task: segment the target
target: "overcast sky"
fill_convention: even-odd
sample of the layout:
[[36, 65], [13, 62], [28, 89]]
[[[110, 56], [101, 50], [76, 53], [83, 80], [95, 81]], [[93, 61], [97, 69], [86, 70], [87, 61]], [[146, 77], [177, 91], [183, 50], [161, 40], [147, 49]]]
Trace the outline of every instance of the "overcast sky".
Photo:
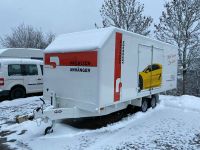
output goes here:
[[[41, 28], [43, 31], [48, 32], [50, 31], [56, 34], [66, 33], [94, 28], [94, 24], [95, 22], [99, 24], [101, 23], [101, 18], [99, 12], [100, 7], [101, 9], [102, 0], [0, 0], [0, 37], [11, 32], [10, 28], [15, 27], [22, 23], [32, 25], [35, 27]], [[158, 22], [158, 19], [163, 9], [163, 5], [165, 0], [140, 0], [141, 3], [144, 3], [145, 7], [145, 15], [149, 15], [153, 17], [155, 22]]]

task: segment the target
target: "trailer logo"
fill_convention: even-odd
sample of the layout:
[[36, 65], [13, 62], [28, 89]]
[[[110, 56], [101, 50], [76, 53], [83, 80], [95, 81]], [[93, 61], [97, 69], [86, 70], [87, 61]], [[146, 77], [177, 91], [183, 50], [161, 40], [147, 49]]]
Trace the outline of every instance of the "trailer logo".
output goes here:
[[124, 52], [125, 40], [124, 42], [123, 40], [122, 45], [121, 57], [121, 61], [120, 61], [123, 65], [124, 63]]
[[177, 59], [175, 54], [172, 54], [167, 56], [168, 64], [169, 65], [176, 63], [176, 59]]
[[91, 66], [91, 62], [89, 61], [70, 61], [70, 65], [73, 66]]
[[70, 72], [90, 72], [90, 68], [82, 68], [76, 67], [78, 68], [70, 68]]
[[[52, 68], [56, 68], [56, 66], [63, 66], [80, 67], [97, 67], [97, 52], [95, 49], [94, 51], [90, 50], [92, 51], [75, 52], [56, 53], [49, 53], [45, 54], [45, 65], [49, 65], [54, 67]], [[89, 72], [88, 69], [72, 69], [72, 71]]]

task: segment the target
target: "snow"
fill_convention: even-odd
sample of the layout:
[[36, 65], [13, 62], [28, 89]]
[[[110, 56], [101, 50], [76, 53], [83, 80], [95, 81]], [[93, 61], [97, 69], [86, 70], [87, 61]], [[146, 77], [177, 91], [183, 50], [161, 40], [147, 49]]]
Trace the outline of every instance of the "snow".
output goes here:
[[79, 32], [71, 33], [67, 34], [63, 34], [59, 36], [45, 49], [45, 53], [51, 52], [76, 51], [91, 50], [95, 50], [102, 47], [104, 43], [109, 37], [114, 30], [116, 28], [112, 27], [110, 27], [108, 28], [96, 29]]
[[31, 149], [36, 150], [41, 149], [56, 150], [54, 149], [65, 150], [100, 150], [102, 149], [107, 150], [124, 149], [128, 150], [135, 149], [188, 149], [200, 149], [200, 125], [199, 121], [200, 117], [200, 98], [185, 95], [180, 97], [170, 96], [160, 96], [160, 102], [155, 109], [150, 109], [145, 113], [139, 112], [124, 118], [120, 121], [98, 129], [84, 129], [76, 128], [66, 124], [58, 122], [56, 125], [53, 133], [45, 136], [43, 135], [44, 129], [50, 124], [41, 123], [40, 120], [34, 121], [28, 121], [21, 124], [12, 124], [6, 123], [10, 120], [18, 113], [19, 114], [30, 113], [33, 108], [40, 105], [39, 97], [26, 98], [12, 101], [7, 101], [0, 103], [0, 118], [2, 118], [0, 130], [3, 131], [8, 131], [15, 132], [7, 136], [7, 144], [12, 148], [25, 149]]
[[0, 61], [2, 63], [8, 64], [9, 63], [17, 63], [21, 62], [30, 64], [33, 63], [38, 63], [43, 64], [43, 61], [41, 60], [26, 58], [13, 58], [9, 57], [11, 58], [1, 58]]
[[159, 43], [163, 45], [166, 45], [171, 47], [177, 49], [177, 47], [173, 45], [156, 40], [145, 36], [121, 29], [114, 27], [109, 27], [105, 28], [95, 29], [78, 32], [75, 32], [66, 34], [62, 34], [55, 38], [55, 40], [46, 48], [44, 52], [47, 53], [49, 53], [54, 52], [52, 53], [61, 52], [81, 51], [94, 50], [99, 49], [103, 47], [103, 46], [114, 31], [121, 32], [140, 38], [145, 41], [146, 40], [150, 40]]
[[39, 58], [43, 58], [43, 51], [41, 49], [27, 48], [9, 48], [5, 49], [0, 49], [0, 58], [32, 58], [34, 57]]
[[29, 48], [7, 48], [5, 49], [0, 49], [0, 54], [7, 51], [19, 50], [23, 51], [32, 50], [37, 51], [41, 51], [41, 49]]
[[[8, 122], [11, 123], [15, 121], [15, 117], [18, 115], [25, 115], [33, 112], [33, 109], [37, 108], [35, 107], [40, 107], [42, 105], [42, 101], [39, 99], [42, 97], [29, 97], [31, 98], [19, 99], [11, 101], [4, 101], [0, 103], [0, 126], [1, 124], [0, 129], [4, 126], [6, 126], [8, 125], [4, 123]], [[49, 104], [50, 103], [47, 103], [47, 107]]]
[[194, 96], [182, 95], [184, 96], [176, 97], [172, 96], [164, 97], [166, 96], [161, 97], [163, 100], [164, 105], [166, 106], [179, 108], [185, 111], [196, 111], [200, 113], [200, 98]]

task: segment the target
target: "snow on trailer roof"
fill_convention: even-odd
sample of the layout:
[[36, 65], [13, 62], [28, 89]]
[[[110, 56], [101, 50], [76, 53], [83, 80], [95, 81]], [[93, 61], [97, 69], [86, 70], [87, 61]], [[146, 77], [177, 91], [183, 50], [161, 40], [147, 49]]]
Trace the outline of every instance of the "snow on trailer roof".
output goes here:
[[124, 32], [131, 35], [134, 35], [141, 38], [145, 40], [146, 39], [167, 45], [169, 45], [173, 46], [173, 45], [154, 39], [138, 34], [118, 28], [114, 27], [108, 27], [106, 28], [94, 29], [85, 31], [63, 34], [59, 36], [46, 48], [44, 52], [47, 53], [51, 52], [56, 53], [56, 52], [75, 51], [94, 50], [102, 47], [107, 40], [111, 35], [114, 32]]
[[43, 51], [41, 49], [27, 48], [7, 48], [5, 49], [0, 49], [0, 58], [27, 58], [31, 59], [29, 58], [34, 59], [43, 59]]
[[65, 34], [63, 34], [57, 37], [45, 50], [45, 52], [55, 52], [72, 51], [76, 51], [91, 50], [95, 49], [100, 48], [102, 47], [104, 43], [109, 37], [114, 30], [116, 28], [112, 27], [110, 27], [106, 28], [96, 29], [84, 31], [71, 33]]

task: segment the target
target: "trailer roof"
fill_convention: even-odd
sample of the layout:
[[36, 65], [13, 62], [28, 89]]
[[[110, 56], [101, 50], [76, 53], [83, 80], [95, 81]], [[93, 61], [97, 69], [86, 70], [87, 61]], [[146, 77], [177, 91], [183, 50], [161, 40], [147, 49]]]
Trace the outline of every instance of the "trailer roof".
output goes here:
[[173, 45], [162, 42], [148, 37], [131, 32], [121, 29], [114, 27], [109, 27], [105, 28], [95, 29], [85, 31], [69, 33], [60, 35], [46, 48], [44, 52], [47, 53], [51, 52], [55, 53], [57, 52], [76, 51], [95, 50], [101, 48], [107, 40], [112, 34], [114, 32], [123, 32], [130, 35], [140, 37], [141, 39], [148, 40], [146, 39], [153, 41], [167, 45], [173, 46]]
[[79, 32], [76, 32], [67, 34], [63, 34], [57, 37], [45, 50], [45, 52], [54, 52], [73, 51], [77, 51], [90, 50], [94, 50], [102, 47], [105, 42], [109, 37], [114, 30], [116, 28], [112, 27], [110, 27], [106, 28], [96, 29]]

